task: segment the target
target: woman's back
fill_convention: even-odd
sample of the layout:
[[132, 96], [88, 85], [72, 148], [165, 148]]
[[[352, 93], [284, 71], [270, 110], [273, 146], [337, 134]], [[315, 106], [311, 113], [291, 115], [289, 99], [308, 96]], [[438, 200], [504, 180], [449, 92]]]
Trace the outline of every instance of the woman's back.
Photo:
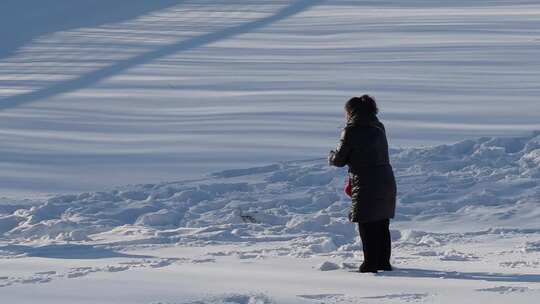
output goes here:
[[352, 204], [349, 218], [352, 222], [357, 222], [364, 252], [364, 261], [359, 268], [359, 272], [376, 272], [380, 270], [388, 271], [393, 269], [390, 263], [391, 249], [391, 241], [389, 229], [390, 218], [394, 218], [396, 201], [396, 184], [389, 158], [388, 145], [384, 126], [377, 118], [378, 109], [375, 100], [367, 94], [360, 97], [353, 97], [345, 105], [347, 124], [341, 135], [340, 141], [335, 151], [331, 151], [328, 157], [329, 164], [340, 167], [347, 165], [349, 169], [349, 176]]
[[396, 198], [396, 184], [393, 170], [390, 164], [387, 139], [384, 125], [378, 119], [376, 115], [376, 109], [371, 113], [361, 108], [363, 104], [361, 100], [358, 107], [349, 112], [347, 124], [342, 133], [338, 147], [329, 157], [329, 164], [340, 167], [347, 165], [349, 169], [349, 177], [351, 181], [352, 205], [351, 220], [355, 222], [367, 222], [393, 218], [395, 214]]
[[350, 137], [349, 140], [351, 148], [351, 152], [348, 165], [351, 172], [358, 174], [360, 174], [366, 170], [373, 169], [372, 167], [390, 165], [389, 159], [388, 146], [384, 125], [374, 116], [371, 118], [359, 121], [352, 120], [346, 127], [346, 134]]

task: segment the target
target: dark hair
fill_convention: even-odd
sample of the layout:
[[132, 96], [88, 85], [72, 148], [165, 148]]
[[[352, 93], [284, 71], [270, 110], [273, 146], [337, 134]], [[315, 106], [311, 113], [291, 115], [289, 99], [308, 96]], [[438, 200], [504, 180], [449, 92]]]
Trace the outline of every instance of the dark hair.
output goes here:
[[345, 109], [349, 114], [351, 116], [357, 116], [355, 117], [364, 116], [375, 116], [378, 112], [378, 108], [375, 99], [368, 95], [363, 95], [360, 97], [353, 97], [347, 101], [345, 105]]

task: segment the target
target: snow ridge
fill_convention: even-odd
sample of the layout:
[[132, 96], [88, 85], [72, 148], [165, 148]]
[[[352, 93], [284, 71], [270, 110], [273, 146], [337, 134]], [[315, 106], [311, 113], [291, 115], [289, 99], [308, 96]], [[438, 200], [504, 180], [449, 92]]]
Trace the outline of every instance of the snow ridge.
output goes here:
[[[108, 238], [120, 244], [159, 243], [190, 243], [255, 242], [287, 240], [296, 240], [294, 254], [316, 254], [358, 248], [356, 231], [346, 218], [350, 202], [341, 191], [347, 170], [328, 166], [325, 159], [283, 162], [255, 168], [229, 170], [213, 173], [199, 180], [127, 186], [107, 191], [56, 196], [31, 206], [8, 204], [0, 204], [0, 232], [4, 243], [96, 242]], [[398, 181], [399, 196], [397, 216], [394, 222], [393, 237], [403, 242], [428, 243], [444, 242], [464, 235], [453, 231], [482, 231], [486, 233], [533, 233], [538, 231], [540, 192], [540, 131], [521, 137], [497, 137], [463, 141], [453, 144], [422, 148], [392, 149], [391, 155]], [[9, 253], [8, 247], [1, 247], [0, 252]], [[440, 229], [440, 235], [432, 229]]]

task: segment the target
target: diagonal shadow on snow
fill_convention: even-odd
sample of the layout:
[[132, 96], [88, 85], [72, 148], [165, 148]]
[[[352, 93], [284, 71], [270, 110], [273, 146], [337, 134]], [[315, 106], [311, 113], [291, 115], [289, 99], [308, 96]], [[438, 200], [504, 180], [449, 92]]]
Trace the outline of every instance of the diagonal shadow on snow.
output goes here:
[[13, 245], [1, 246], [0, 250], [10, 254], [23, 255], [30, 257], [56, 258], [61, 259], [95, 259], [120, 257], [131, 258], [153, 258], [153, 256], [139, 255], [127, 254], [114, 251], [110, 249], [98, 246], [75, 244], [52, 244], [54, 245], [37, 246], [37, 247], [21, 245]]
[[3, 0], [0, 4], [0, 37], [2, 38], [0, 46], [0, 59], [11, 56], [22, 46], [38, 37], [51, 33], [78, 28], [99, 26], [103, 24], [120, 22], [136, 18], [143, 15], [179, 4], [183, 0], [162, 0], [158, 1], [136, 0], [97, 1], [93, 0], [56, 0], [52, 1], [46, 0], [37, 1], [33, 0]]
[[411, 268], [396, 268], [391, 272], [382, 272], [377, 274], [377, 276], [400, 277], [423, 278], [437, 278], [448, 279], [471, 280], [478, 280], [494, 282], [540, 282], [540, 274], [510, 274], [486, 272], [465, 272], [447, 271]]
[[68, 80], [57, 83], [45, 88], [0, 99], [0, 110], [12, 108], [38, 100], [88, 87], [101, 81], [133, 67], [150, 62], [154, 60], [180, 52], [197, 48], [212, 43], [256, 30], [299, 13], [326, 0], [297, 0], [285, 7], [280, 9], [275, 13], [269, 16], [252, 21], [195, 37], [164, 46], [156, 50], [148, 52], [123, 60], [118, 61], [113, 64], [82, 75], [73, 79]]

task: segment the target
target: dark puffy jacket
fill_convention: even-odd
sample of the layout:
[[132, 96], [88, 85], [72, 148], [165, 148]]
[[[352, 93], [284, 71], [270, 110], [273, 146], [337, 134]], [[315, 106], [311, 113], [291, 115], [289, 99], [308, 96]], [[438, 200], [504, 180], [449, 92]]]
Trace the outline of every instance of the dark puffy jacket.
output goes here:
[[396, 184], [393, 170], [389, 161], [388, 145], [384, 125], [374, 116], [360, 119], [351, 118], [342, 132], [336, 151], [331, 151], [328, 159], [330, 165], [341, 167], [348, 165], [352, 188], [352, 205], [350, 217], [352, 222], [370, 222], [394, 217], [396, 202]]

